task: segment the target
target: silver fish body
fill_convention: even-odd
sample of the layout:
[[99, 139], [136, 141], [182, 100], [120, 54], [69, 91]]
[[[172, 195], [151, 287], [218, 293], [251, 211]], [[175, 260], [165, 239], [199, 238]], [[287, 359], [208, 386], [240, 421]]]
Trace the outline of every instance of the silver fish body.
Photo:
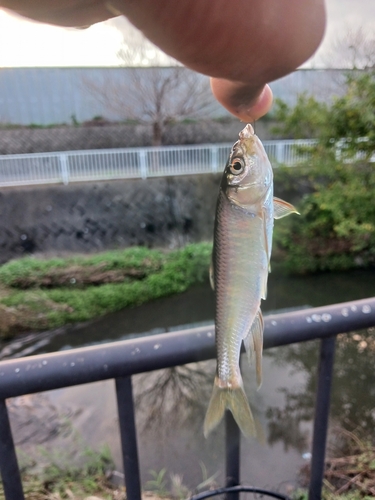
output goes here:
[[219, 192], [216, 211], [212, 265], [212, 280], [216, 298], [215, 324], [217, 353], [217, 372], [212, 395], [204, 424], [205, 436], [218, 424], [227, 408], [231, 410], [242, 432], [248, 436], [255, 434], [254, 420], [244, 392], [239, 363], [241, 347], [243, 340], [250, 359], [255, 355], [258, 386], [261, 382], [261, 364], [263, 340], [263, 322], [260, 308], [261, 300], [266, 298], [269, 267], [272, 245], [273, 222], [275, 217], [281, 217], [296, 211], [294, 207], [281, 200], [273, 199], [273, 174], [271, 165], [261, 142], [252, 129], [251, 125], [247, 125], [239, 135], [240, 139], [234, 144], [225, 168]]

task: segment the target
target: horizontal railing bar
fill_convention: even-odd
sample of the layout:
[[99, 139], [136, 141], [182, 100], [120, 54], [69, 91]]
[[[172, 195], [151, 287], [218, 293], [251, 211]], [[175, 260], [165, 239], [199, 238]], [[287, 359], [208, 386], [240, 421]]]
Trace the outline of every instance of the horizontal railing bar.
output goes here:
[[[146, 153], [156, 153], [161, 154], [164, 152], [179, 151], [183, 152], [192, 151], [197, 151], [211, 149], [213, 147], [217, 147], [221, 149], [230, 149], [234, 143], [218, 143], [216, 144], [212, 143], [210, 144], [205, 144], [181, 146], [173, 146], [147, 147], [96, 149], [80, 150], [58, 151], [48, 152], [32, 153], [16, 154], [0, 155], [0, 160], [19, 160], [29, 158], [38, 158], [59, 157], [62, 155], [73, 156], [108, 155], [110, 156], [120, 154], [133, 154], [142, 151]], [[291, 144], [285, 144], [288, 145], [292, 145], [296, 142], [291, 140]], [[280, 141], [275, 141], [276, 143]]]
[[211, 329], [204, 327], [200, 329], [188, 330], [163, 334], [75, 349], [42, 355], [32, 356], [15, 360], [5, 360], [0, 363], [0, 399], [30, 393], [125, 376], [206, 359], [214, 358], [214, 329], [212, 325]]
[[265, 338], [264, 340], [265, 348], [268, 348], [321, 338], [325, 338], [330, 336], [348, 332], [358, 329], [368, 328], [375, 325], [375, 297], [314, 308], [303, 309], [290, 313], [274, 315], [270, 315], [265, 318]]
[[[215, 356], [214, 333], [214, 325], [203, 327], [99, 345], [4, 361], [0, 362], [0, 399], [31, 393], [119, 377], [210, 359]], [[375, 297], [367, 299], [286, 313], [266, 316], [265, 321], [264, 347], [267, 348], [326, 337], [359, 329], [375, 326]]]
[[[164, 151], [187, 151], [194, 150], [211, 149], [215, 147], [224, 149], [233, 147], [233, 142], [229, 143], [210, 143], [186, 145], [174, 145], [152, 146], [140, 147], [118, 148], [89, 149], [87, 150], [71, 150], [46, 152], [0, 155], [0, 160], [19, 159], [42, 157], [58, 157], [61, 155], [69, 155], [73, 156], [88, 155], [92, 154], [96, 155], [137, 153], [142, 150], [148, 153], [161, 153]], [[288, 146], [314, 145], [317, 141], [313, 139], [288, 139], [286, 140], [266, 140], [262, 141], [263, 145], [270, 147], [280, 144]]]

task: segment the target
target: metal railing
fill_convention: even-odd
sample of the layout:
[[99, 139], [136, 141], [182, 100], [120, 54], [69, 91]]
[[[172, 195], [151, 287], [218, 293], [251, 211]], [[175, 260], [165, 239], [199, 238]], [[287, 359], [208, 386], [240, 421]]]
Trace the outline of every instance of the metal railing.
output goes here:
[[[55, 183], [63, 183], [118, 179], [126, 179], [199, 174], [222, 171], [226, 162], [232, 143], [211, 144], [192, 146], [175, 146], [136, 148], [71, 151], [0, 156], [0, 186], [8, 186]], [[313, 140], [281, 140], [279, 141], [267, 141], [263, 143], [272, 163], [276, 166], [282, 164], [292, 166], [304, 156], [297, 150], [296, 146], [311, 145]]]
[[[22, 485], [6, 404], [8, 398], [108, 379], [115, 379], [126, 490], [128, 500], [141, 500], [141, 493], [137, 446], [137, 438], [131, 376], [135, 374], [210, 359], [215, 356], [214, 325], [193, 329], [60, 352], [0, 362], [0, 467], [6, 500], [24, 500]], [[269, 316], [265, 317], [264, 348], [268, 348], [316, 339], [321, 339], [316, 400], [309, 494], [309, 500], [321, 499], [333, 364], [334, 360], [335, 338], [337, 334], [375, 326], [375, 298]], [[205, 492], [193, 497], [197, 500], [229, 491], [232, 499], [237, 498], [240, 491], [252, 491], [284, 500], [288, 497], [279, 493], [246, 486], [240, 484], [240, 436], [238, 428], [229, 412], [226, 418], [226, 487], [215, 491]]]

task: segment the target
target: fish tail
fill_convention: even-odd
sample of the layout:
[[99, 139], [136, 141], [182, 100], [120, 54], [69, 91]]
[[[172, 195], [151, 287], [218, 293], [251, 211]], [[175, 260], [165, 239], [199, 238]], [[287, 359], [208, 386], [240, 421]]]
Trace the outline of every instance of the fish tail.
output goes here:
[[224, 386], [218, 377], [215, 377], [213, 392], [209, 404], [204, 423], [204, 432], [205, 438], [217, 426], [223, 417], [225, 410], [228, 409], [232, 412], [234, 418], [242, 433], [247, 437], [256, 436], [256, 429], [252, 413], [245, 393], [243, 388], [241, 378], [235, 385], [231, 383], [231, 387]]

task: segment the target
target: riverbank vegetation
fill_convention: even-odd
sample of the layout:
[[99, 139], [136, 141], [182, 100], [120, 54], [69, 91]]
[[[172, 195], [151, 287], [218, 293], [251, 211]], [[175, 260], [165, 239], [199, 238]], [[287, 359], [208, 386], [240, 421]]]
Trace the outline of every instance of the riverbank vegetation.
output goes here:
[[[116, 486], [115, 478], [120, 474], [114, 472], [114, 464], [108, 446], [97, 451], [87, 448], [82, 451], [79, 466], [65, 456], [48, 454], [49, 464], [35, 469], [35, 464], [29, 457], [19, 456], [24, 491], [26, 500], [86, 500], [90, 499], [126, 500], [126, 489], [122, 486]], [[323, 500], [366, 500], [375, 497], [375, 447], [367, 440], [362, 440], [357, 433], [351, 433], [340, 428], [334, 434], [338, 448], [326, 459], [322, 497]], [[149, 471], [150, 479], [145, 484], [145, 490], [142, 494], [142, 499], [153, 500], [182, 500], [190, 498], [193, 493], [183, 482], [182, 475], [170, 474], [164, 468], [159, 471]], [[203, 480], [196, 488], [194, 493], [218, 486], [215, 480], [217, 473], [209, 477], [205, 465], [201, 462]], [[307, 464], [300, 470], [300, 480], [304, 487], [308, 485], [311, 464]], [[289, 495], [295, 500], [308, 500], [308, 493], [305, 488], [298, 488]], [[4, 492], [0, 480], [0, 500], [5, 500]]]
[[[375, 415], [372, 404], [375, 384], [374, 358], [375, 348], [375, 328], [371, 328], [337, 336], [335, 351], [335, 366], [330, 404], [330, 425], [326, 456], [323, 500], [354, 500], [375, 497], [375, 440], [374, 429]], [[269, 350], [265, 356], [271, 356], [278, 365], [284, 369], [288, 369], [303, 382], [297, 386], [282, 386], [278, 389], [284, 396], [284, 402], [267, 410], [269, 434], [268, 439], [271, 444], [282, 443], [287, 447], [292, 447], [303, 454], [310, 441], [310, 436], [306, 429], [314, 419], [317, 381], [316, 375], [319, 355], [317, 341], [290, 345], [280, 350]], [[307, 461], [301, 470], [300, 482], [306, 488], [309, 482], [311, 461]], [[308, 500], [307, 492], [301, 490], [294, 495], [295, 500]]]
[[[22, 453], [18, 453], [25, 499], [32, 500], [126, 500], [126, 488], [119, 483], [118, 477], [123, 475], [115, 471], [115, 466], [109, 448], [106, 446], [96, 451], [90, 448], [83, 449], [79, 455], [79, 465], [66, 453], [47, 453], [46, 450], [41, 450], [49, 460], [49, 464], [41, 467]], [[169, 498], [171, 500], [182, 500], [182, 498], [174, 496], [166, 489], [161, 492], [155, 488], [159, 484], [152, 480], [145, 484], [149, 490], [142, 492], [142, 500], [160, 500]], [[5, 500], [3, 486], [0, 479], [0, 500]], [[185, 491], [180, 488], [178, 491]]]
[[[37, 464], [28, 456], [19, 453], [19, 460], [24, 491], [26, 500], [60, 500], [64, 499], [81, 500], [88, 498], [96, 498], [125, 500], [126, 496], [124, 488], [115, 488], [110, 481], [112, 472], [115, 468], [108, 446], [97, 451], [87, 448], [81, 451], [80, 458], [80, 465], [71, 461], [71, 457], [63, 453], [59, 455], [45, 452], [49, 461], [48, 465], [36, 468]], [[5, 500], [4, 492], [0, 483], [0, 500]]]
[[[126, 500], [127, 497], [123, 473], [116, 471], [114, 462], [109, 447], [104, 446], [96, 450], [89, 447], [81, 447], [81, 443], [77, 442], [73, 446], [63, 450], [57, 449], [51, 452], [40, 446], [34, 457], [18, 449], [17, 452], [25, 498], [27, 500]], [[199, 461], [202, 476], [202, 480], [192, 492], [183, 482], [183, 475], [173, 473], [164, 468], [157, 470], [148, 470], [148, 479], [143, 485], [141, 495], [143, 500], [186, 500], [199, 492], [217, 487], [216, 478], [219, 474], [218, 471], [210, 476], [204, 463]], [[3, 486], [0, 478], [0, 500], [5, 500]], [[43, 457], [42, 464], [38, 463], [38, 455]]]
[[294, 109], [279, 101], [275, 117], [279, 123], [278, 132], [298, 139], [302, 135], [316, 138], [316, 145], [301, 150], [306, 156], [297, 169], [282, 169], [276, 173], [275, 183], [283, 181], [292, 183], [303, 177], [309, 185], [308, 192], [297, 205], [302, 217], [291, 217], [275, 225], [275, 245], [278, 249], [280, 257], [290, 272], [299, 273], [339, 270], [375, 265], [375, 169], [373, 159], [375, 151], [375, 72], [347, 74], [346, 93], [329, 105], [319, 102], [312, 97], [301, 95]]
[[79, 256], [62, 259], [42, 259], [30, 257], [12, 261], [0, 267], [0, 336], [7, 337], [24, 330], [42, 330], [54, 328], [68, 323], [81, 322], [130, 306], [135, 306], [153, 299], [185, 291], [191, 286], [208, 279], [208, 271], [211, 252], [211, 243], [199, 243], [169, 252], [138, 247], [101, 253], [91, 256]]
[[[330, 457], [326, 459], [324, 476], [322, 500], [369, 500], [375, 498], [375, 448], [368, 437], [362, 440], [358, 432], [352, 433], [341, 428], [334, 431], [337, 449], [330, 453]], [[310, 472], [310, 464], [308, 464], [301, 469], [301, 478], [303, 483], [307, 485], [309, 480]], [[297, 490], [293, 496], [294, 500], [307, 500], [308, 496], [307, 491], [303, 490]]]

